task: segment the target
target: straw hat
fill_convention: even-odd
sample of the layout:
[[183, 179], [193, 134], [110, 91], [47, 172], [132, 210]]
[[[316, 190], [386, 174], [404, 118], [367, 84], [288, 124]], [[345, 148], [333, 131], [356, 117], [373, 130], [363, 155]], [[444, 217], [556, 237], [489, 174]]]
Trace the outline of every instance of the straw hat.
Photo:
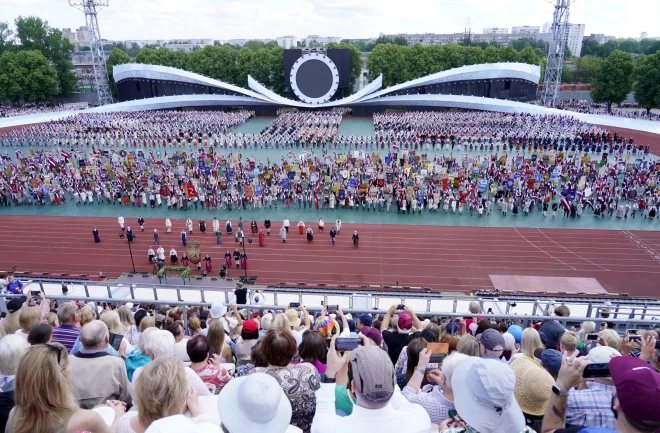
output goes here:
[[300, 325], [301, 321], [296, 310], [290, 309], [289, 309], [285, 311], [285, 314], [291, 327], [296, 327]]
[[534, 416], [544, 416], [545, 409], [551, 395], [554, 382], [553, 378], [545, 369], [532, 359], [527, 357], [520, 357], [511, 363], [510, 366], [513, 370], [516, 378], [516, 384], [514, 390], [514, 395], [522, 411], [526, 414]]

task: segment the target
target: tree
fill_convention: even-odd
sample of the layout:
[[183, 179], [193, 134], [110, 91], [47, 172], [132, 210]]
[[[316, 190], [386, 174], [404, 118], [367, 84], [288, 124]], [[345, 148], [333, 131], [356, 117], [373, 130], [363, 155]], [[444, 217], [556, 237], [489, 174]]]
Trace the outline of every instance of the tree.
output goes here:
[[640, 53], [640, 45], [639, 41], [632, 39], [627, 39], [623, 40], [619, 40], [619, 49], [625, 52], [632, 53]]
[[[239, 66], [237, 63], [237, 51], [226, 45], [221, 46], [207, 46], [201, 50], [193, 52], [188, 55], [188, 70], [208, 76], [227, 83], [241, 85], [247, 88], [247, 77], [245, 77], [245, 81], [240, 84], [236, 83], [237, 73]], [[239, 51], [253, 53], [252, 50], [246, 48]]]
[[54, 67], [56, 71], [59, 84], [59, 94], [66, 97], [72, 94], [75, 90], [77, 86], [77, 77], [73, 71], [74, 67], [71, 61], [71, 56], [74, 50], [74, 46], [70, 43], [68, 39], [63, 38], [61, 31], [50, 27], [48, 22], [36, 17], [23, 17], [19, 16], [15, 21], [16, 33], [21, 45], [21, 50], [36, 50], [41, 52], [51, 63]]
[[0, 57], [0, 101], [4, 103], [37, 102], [49, 100], [58, 93], [58, 87], [57, 74], [54, 68], [50, 65], [48, 59], [39, 51], [32, 50], [13, 53], [6, 50]]
[[539, 65], [542, 58], [536, 54], [535, 50], [530, 46], [528, 45], [522, 49], [519, 54], [519, 61], [525, 63], [535, 65]]
[[372, 81], [381, 74], [383, 75], [383, 86], [388, 87], [405, 81], [407, 77], [407, 71], [406, 52], [409, 48], [389, 43], [387, 44], [381, 44], [376, 46], [369, 56], [367, 62], [367, 68], [369, 71], [369, 79]]
[[83, 52], [87, 52], [91, 51], [91, 47], [87, 46], [80, 46], [79, 49], [79, 51]]
[[645, 56], [637, 66], [634, 73], [634, 81], [633, 90], [635, 94], [635, 99], [642, 107], [646, 108], [648, 114], [652, 108], [660, 108], [660, 53]]
[[117, 92], [113, 75], [113, 66], [123, 64], [130, 63], [131, 61], [130, 57], [123, 51], [117, 48], [114, 48], [106, 61], [108, 78], [108, 84], [111, 91], [113, 97], [117, 97]]
[[619, 43], [615, 40], [610, 40], [604, 44], [599, 47], [598, 55], [601, 57], [605, 58], [609, 56], [614, 51], [619, 49]]
[[591, 39], [584, 42], [583, 42], [581, 51], [581, 55], [584, 56], [595, 56], [599, 55], [600, 45], [596, 40]]
[[397, 36], [393, 41], [394, 44], [402, 46], [408, 46], [409, 44], [406, 38], [402, 36]]
[[127, 54], [132, 58], [135, 58], [139, 53], [141, 50], [140, 46], [137, 43], [133, 42], [131, 46], [132, 47], [127, 50]]
[[603, 59], [597, 56], [591, 55], [587, 55], [581, 57], [576, 60], [576, 70], [577, 82], [582, 83], [591, 83], [595, 77], [602, 64]]
[[644, 39], [640, 41], [640, 54], [642, 53], [647, 55], [654, 54], [658, 51], [660, 51], [660, 40]]
[[608, 111], [611, 111], [611, 107], [613, 103], [619, 104], [625, 100], [632, 88], [632, 77], [634, 66], [634, 60], [632, 55], [619, 50], [614, 50], [603, 62], [592, 83], [591, 97], [595, 103], [606, 103], [608, 107]]
[[13, 42], [13, 31], [9, 27], [8, 22], [0, 22], [0, 54], [2, 54], [5, 50], [14, 45]]
[[361, 52], [358, 47], [344, 40], [339, 44], [334, 43], [332, 42], [328, 44], [327, 49], [334, 49], [336, 48], [341, 49], [350, 49], [350, 67], [349, 82], [350, 92], [354, 88], [355, 84], [360, 76], [362, 68]]

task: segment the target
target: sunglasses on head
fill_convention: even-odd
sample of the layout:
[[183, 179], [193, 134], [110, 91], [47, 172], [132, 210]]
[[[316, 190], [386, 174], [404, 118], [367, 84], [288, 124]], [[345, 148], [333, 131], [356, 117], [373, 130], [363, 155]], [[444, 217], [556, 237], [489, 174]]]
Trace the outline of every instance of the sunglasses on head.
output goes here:
[[64, 349], [63, 346], [52, 344], [50, 344], [46, 343], [48, 344], [43, 344], [53, 350], [57, 351], [57, 359], [58, 365], [59, 365], [61, 361], [62, 351]]

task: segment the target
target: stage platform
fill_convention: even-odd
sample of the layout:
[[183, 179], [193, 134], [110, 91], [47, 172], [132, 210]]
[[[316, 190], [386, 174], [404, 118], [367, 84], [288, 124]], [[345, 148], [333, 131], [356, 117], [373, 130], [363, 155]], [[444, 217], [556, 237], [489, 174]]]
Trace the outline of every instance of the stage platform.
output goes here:
[[524, 276], [518, 275], [489, 275], [494, 289], [501, 291], [545, 292], [549, 294], [555, 293], [560, 294], [572, 294], [583, 293], [589, 295], [600, 295], [608, 293], [596, 279], [592, 278], [557, 277]]

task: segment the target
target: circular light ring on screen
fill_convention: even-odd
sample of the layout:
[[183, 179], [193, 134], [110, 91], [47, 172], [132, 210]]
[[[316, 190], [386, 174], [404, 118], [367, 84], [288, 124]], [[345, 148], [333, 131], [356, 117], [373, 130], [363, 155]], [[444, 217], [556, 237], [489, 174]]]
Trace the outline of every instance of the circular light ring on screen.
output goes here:
[[339, 79], [338, 70], [335, 64], [328, 56], [318, 53], [309, 53], [300, 57], [294, 64], [291, 70], [290, 75], [291, 88], [299, 99], [304, 102], [311, 104], [319, 104], [328, 102], [338, 89]]

